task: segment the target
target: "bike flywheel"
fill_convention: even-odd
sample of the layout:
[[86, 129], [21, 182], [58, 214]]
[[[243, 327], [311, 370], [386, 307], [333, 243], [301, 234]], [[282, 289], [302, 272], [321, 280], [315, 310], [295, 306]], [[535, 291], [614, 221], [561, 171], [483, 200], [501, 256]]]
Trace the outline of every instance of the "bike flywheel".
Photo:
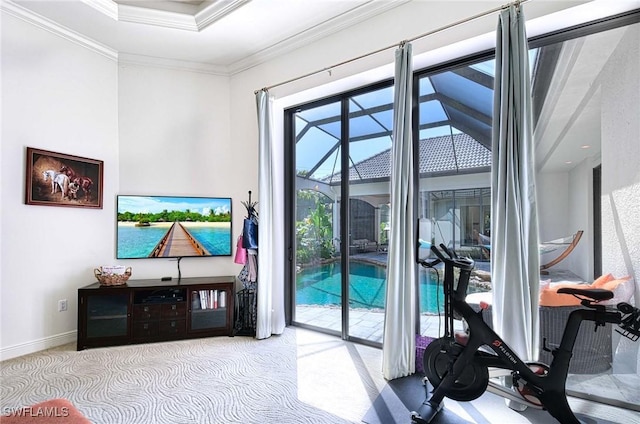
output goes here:
[[[426, 377], [435, 389], [440, 385], [450, 370], [463, 347], [455, 344], [450, 338], [440, 338], [430, 343], [425, 350], [423, 360], [423, 365]], [[443, 388], [446, 397], [459, 401], [470, 401], [476, 399], [484, 393], [487, 387], [489, 380], [489, 375], [487, 367], [479, 365], [473, 361], [466, 365], [458, 379], [449, 387]]]

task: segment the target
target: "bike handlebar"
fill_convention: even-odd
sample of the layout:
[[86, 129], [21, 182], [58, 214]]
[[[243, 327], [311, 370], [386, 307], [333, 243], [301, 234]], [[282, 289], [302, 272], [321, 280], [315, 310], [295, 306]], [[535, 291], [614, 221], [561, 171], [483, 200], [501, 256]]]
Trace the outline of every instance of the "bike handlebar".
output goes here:
[[635, 342], [640, 338], [640, 309], [625, 302], [617, 304], [617, 308], [623, 315], [619, 326], [623, 331], [615, 330], [619, 333]]
[[[445, 263], [464, 270], [469, 270], [473, 269], [474, 265], [474, 261], [472, 259], [468, 258], [459, 257], [455, 251], [447, 248], [444, 244], [440, 244], [440, 248], [435, 246], [431, 246], [431, 250], [441, 262]], [[443, 255], [442, 250], [447, 254], [448, 258]]]
[[417, 262], [422, 266], [426, 268], [432, 268], [439, 263], [441, 263], [441, 260], [436, 258], [435, 260], [429, 261], [422, 259], [418, 259]]

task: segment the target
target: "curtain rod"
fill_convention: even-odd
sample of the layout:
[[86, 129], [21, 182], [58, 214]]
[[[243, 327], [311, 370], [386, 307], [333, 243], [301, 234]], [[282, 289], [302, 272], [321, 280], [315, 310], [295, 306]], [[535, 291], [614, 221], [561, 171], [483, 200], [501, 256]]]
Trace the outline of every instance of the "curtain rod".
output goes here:
[[497, 7], [452, 23], [419, 35], [389, 46], [384, 47], [368, 53], [340, 62], [329, 67], [327, 67], [281, 82], [265, 87], [254, 92], [256, 94], [260, 91], [264, 91], [306, 78], [326, 71], [331, 72], [332, 69], [382, 52], [406, 43], [421, 39], [449, 29], [462, 24], [484, 17], [512, 6], [517, 7], [532, 0], [516, 0], [516, 1]]

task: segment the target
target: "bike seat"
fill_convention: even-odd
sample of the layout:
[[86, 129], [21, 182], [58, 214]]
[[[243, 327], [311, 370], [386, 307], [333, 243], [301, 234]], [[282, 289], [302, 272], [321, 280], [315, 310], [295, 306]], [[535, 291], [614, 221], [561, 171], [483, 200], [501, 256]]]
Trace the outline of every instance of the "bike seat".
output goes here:
[[593, 300], [598, 302], [611, 299], [614, 295], [612, 291], [604, 289], [597, 288], [587, 289], [582, 289], [570, 287], [564, 287], [558, 289], [557, 293], [570, 294], [577, 296], [582, 296]]

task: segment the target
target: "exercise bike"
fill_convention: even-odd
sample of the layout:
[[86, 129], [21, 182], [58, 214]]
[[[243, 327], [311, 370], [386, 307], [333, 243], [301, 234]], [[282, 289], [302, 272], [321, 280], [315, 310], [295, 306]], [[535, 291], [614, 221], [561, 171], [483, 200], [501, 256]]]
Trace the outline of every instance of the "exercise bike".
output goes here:
[[[621, 303], [613, 310], [597, 303], [614, 297], [611, 291], [600, 289], [561, 288], [557, 291], [579, 297], [584, 308], [572, 311], [566, 323], [560, 345], [552, 350], [543, 341], [543, 349], [553, 353], [551, 366], [538, 362], [523, 362], [517, 355], [483, 320], [483, 310], [476, 312], [465, 300], [470, 276], [474, 266], [474, 260], [461, 257], [441, 244], [440, 249], [435, 246], [430, 247], [436, 258], [431, 261], [419, 260], [422, 267], [431, 268], [440, 263], [444, 263], [444, 311], [445, 317], [444, 336], [431, 342], [425, 350], [423, 361], [425, 380], [426, 399], [416, 411], [411, 411], [411, 424], [429, 424], [442, 408], [444, 397], [459, 401], [471, 401], [489, 391], [526, 406], [546, 410], [562, 424], [580, 424], [567, 402], [565, 387], [573, 347], [582, 321], [593, 321], [597, 329], [607, 323], [618, 324], [621, 330], [617, 332], [636, 342], [640, 336], [640, 310], [626, 303]], [[467, 323], [468, 334], [453, 331], [454, 319], [463, 319]], [[510, 388], [494, 380], [494, 376], [505, 376], [511, 379]], [[427, 381], [435, 388], [429, 397]], [[456, 285], [455, 268], [459, 271]]]

